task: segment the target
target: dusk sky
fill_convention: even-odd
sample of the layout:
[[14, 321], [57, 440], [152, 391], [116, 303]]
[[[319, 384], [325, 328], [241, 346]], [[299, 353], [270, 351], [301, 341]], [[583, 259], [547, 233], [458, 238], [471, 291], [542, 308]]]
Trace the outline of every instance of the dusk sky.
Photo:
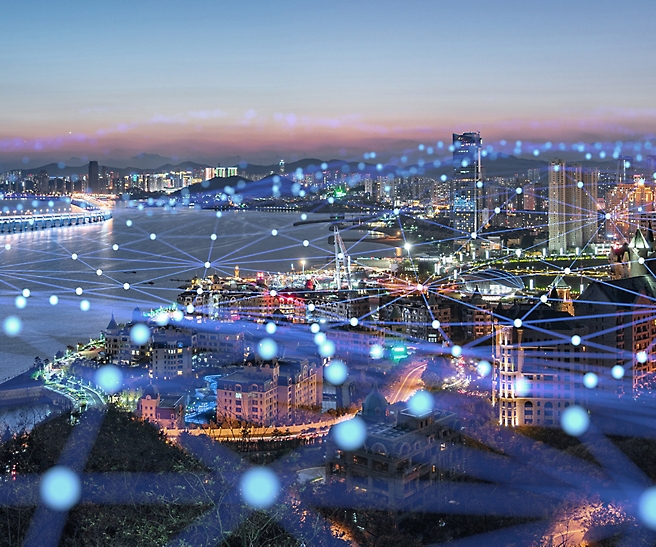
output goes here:
[[70, 158], [127, 159], [141, 152], [209, 162], [238, 155], [252, 162], [270, 162], [279, 157], [357, 155], [368, 150], [390, 150], [405, 143], [448, 140], [452, 131], [480, 130], [488, 142], [501, 139], [591, 141], [642, 140], [655, 134], [656, 71], [654, 67], [656, 2], [627, 0], [525, 2], [519, 0], [451, 2], [436, 0], [356, 2], [340, 1], [134, 1], [27, 0], [4, 3], [0, 9], [3, 33], [0, 51], [0, 168]]

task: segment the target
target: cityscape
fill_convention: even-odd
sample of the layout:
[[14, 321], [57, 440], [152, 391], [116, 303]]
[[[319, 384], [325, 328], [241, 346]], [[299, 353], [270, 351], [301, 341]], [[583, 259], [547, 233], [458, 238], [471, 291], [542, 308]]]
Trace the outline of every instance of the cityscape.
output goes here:
[[[0, 452], [2, 479], [0, 545], [271, 546], [470, 546], [601, 547], [656, 544], [656, 132], [648, 98], [656, 82], [648, 67], [648, 16], [654, 7], [610, 5], [501, 7], [474, 1], [470, 30], [458, 8], [423, 2], [405, 7], [385, 1], [371, 14], [363, 5], [222, 6], [203, 1], [196, 6], [85, 6], [75, 1], [60, 9], [41, 3], [30, 30], [105, 20], [130, 46], [86, 28], [87, 51], [71, 36], [50, 47], [43, 35], [0, 56], [13, 83], [0, 92], [7, 109], [0, 109]], [[143, 25], [177, 21], [180, 29], [203, 20], [216, 22], [211, 44], [169, 36], [158, 45], [138, 35]], [[590, 82], [621, 56], [642, 82], [632, 87], [609, 81], [603, 91]], [[591, 44], [602, 47], [618, 20], [641, 28], [601, 65]], [[554, 66], [581, 73], [580, 89], [557, 89], [550, 79]], [[559, 9], [581, 27], [577, 36], [536, 24], [560, 18]], [[26, 31], [27, 7], [7, 7], [12, 37]], [[403, 36], [363, 38], [361, 22], [367, 20], [374, 35], [395, 24]], [[85, 82], [71, 80], [90, 58]], [[328, 22], [336, 26], [332, 37], [315, 31]], [[50, 82], [38, 88], [36, 69]], [[475, 68], [488, 89], [475, 85]]]

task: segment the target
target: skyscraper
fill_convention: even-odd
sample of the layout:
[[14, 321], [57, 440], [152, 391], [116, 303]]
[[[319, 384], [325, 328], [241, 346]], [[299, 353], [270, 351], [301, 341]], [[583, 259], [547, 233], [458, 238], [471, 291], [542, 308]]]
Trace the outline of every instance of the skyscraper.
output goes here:
[[582, 251], [594, 240], [597, 230], [597, 189], [599, 174], [597, 169], [585, 169], [579, 164], [568, 165], [562, 160], [557, 159], [550, 162], [548, 171], [549, 193], [548, 223], [549, 229], [549, 251], [557, 253], [564, 253], [569, 250], [578, 249]]
[[89, 161], [89, 169], [88, 184], [87, 191], [91, 193], [99, 193], [99, 169], [97, 161]]
[[476, 232], [480, 229], [482, 222], [488, 220], [483, 218], [481, 163], [480, 154], [482, 142], [479, 131], [460, 134], [453, 134], [453, 164], [454, 170], [451, 195], [452, 199], [452, 222], [454, 230], [461, 233], [455, 237], [470, 238], [472, 233]]

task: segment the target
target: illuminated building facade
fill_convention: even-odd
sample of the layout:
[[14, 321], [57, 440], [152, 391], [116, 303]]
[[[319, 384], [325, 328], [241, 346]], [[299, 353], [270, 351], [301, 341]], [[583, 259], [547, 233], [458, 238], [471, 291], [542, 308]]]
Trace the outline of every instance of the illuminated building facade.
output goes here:
[[482, 143], [479, 131], [460, 134], [453, 134], [453, 163], [454, 171], [451, 191], [452, 203], [452, 224], [460, 239], [470, 240], [472, 233], [477, 232], [484, 223], [488, 221], [487, 215], [483, 216], [481, 162], [480, 155]]

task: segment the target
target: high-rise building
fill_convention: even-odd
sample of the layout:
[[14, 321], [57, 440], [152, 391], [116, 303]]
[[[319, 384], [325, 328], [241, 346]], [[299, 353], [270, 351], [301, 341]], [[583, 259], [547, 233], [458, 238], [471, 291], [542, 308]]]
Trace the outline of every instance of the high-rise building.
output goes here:
[[458, 237], [469, 239], [472, 233], [477, 232], [480, 228], [482, 223], [487, 221], [483, 214], [481, 164], [480, 154], [482, 142], [479, 131], [460, 134], [453, 134], [453, 166], [454, 170], [451, 195], [452, 199], [452, 222], [454, 230], [460, 233]]
[[88, 180], [87, 191], [94, 194], [99, 193], [99, 169], [97, 161], [90, 161], [89, 163]]
[[633, 182], [633, 156], [621, 156], [618, 158], [617, 177], [617, 184], [629, 184]]
[[583, 169], [580, 164], [567, 165], [564, 161], [556, 159], [550, 162], [548, 170], [549, 190], [549, 206], [548, 215], [549, 237], [549, 251], [557, 253], [564, 253], [569, 250], [578, 249], [582, 251], [595, 240], [597, 229], [597, 189], [599, 174], [598, 169]]

